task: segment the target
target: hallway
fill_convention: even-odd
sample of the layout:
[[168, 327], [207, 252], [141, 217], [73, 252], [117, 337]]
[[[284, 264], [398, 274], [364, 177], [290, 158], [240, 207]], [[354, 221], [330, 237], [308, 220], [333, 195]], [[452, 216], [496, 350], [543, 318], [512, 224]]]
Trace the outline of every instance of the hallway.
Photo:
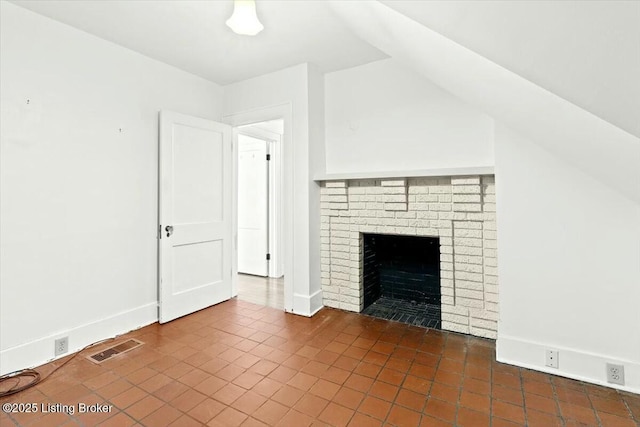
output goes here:
[[284, 277], [276, 278], [272, 278], [255, 276], [243, 274], [238, 274], [238, 299], [244, 301], [277, 309], [284, 310]]

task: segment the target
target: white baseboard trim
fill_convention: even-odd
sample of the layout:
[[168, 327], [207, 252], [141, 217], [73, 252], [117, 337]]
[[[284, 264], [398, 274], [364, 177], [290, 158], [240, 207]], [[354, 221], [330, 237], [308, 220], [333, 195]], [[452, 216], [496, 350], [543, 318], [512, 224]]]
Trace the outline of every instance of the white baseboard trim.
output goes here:
[[69, 352], [58, 357], [63, 357], [80, 350], [89, 344], [117, 336], [158, 321], [157, 302], [148, 304], [70, 329], [61, 331], [29, 342], [0, 351], [0, 375], [41, 365], [55, 359], [54, 354], [54, 341], [59, 338], [67, 336], [69, 340]]
[[293, 304], [293, 313], [296, 314], [308, 317], [315, 315], [319, 310], [323, 308], [322, 299], [322, 291], [318, 290], [311, 295], [306, 295], [294, 293]]
[[[506, 336], [499, 335], [496, 344], [497, 360], [504, 363], [599, 385], [635, 393], [640, 393], [640, 362], [619, 359], [604, 355], [585, 352], [573, 349], [539, 343]], [[606, 363], [613, 363], [623, 365], [625, 373], [625, 386], [608, 383], [606, 379]], [[545, 353], [547, 349], [557, 350], [559, 354], [558, 358], [559, 364], [558, 369], [545, 366]]]

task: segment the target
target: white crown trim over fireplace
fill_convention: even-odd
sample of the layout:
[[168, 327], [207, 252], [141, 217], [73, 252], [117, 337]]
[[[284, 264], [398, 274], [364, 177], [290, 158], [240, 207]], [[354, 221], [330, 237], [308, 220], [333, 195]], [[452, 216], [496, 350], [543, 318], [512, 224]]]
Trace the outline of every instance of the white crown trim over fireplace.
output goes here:
[[336, 180], [321, 181], [321, 257], [323, 305], [356, 312], [363, 311], [364, 298], [362, 282], [362, 233], [372, 233], [439, 237], [442, 314], [442, 329], [495, 339], [497, 330], [498, 301], [497, 254], [495, 200], [495, 180], [493, 175], [464, 176]]
[[364, 179], [377, 179], [400, 178], [431, 177], [446, 177], [463, 176], [486, 175], [494, 175], [494, 166], [481, 166], [479, 167], [440, 168], [434, 169], [425, 169], [406, 171], [363, 172], [347, 173], [332, 173], [316, 175], [313, 180], [317, 181], [345, 180]]

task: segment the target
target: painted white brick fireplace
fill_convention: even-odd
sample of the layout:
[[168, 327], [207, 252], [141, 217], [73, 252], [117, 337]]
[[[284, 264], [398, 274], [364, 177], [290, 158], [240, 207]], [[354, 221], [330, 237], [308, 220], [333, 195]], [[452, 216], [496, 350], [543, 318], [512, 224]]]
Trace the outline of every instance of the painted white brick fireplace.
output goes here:
[[363, 311], [363, 233], [370, 233], [438, 237], [440, 244], [440, 262], [442, 329], [495, 339], [498, 319], [498, 288], [496, 247], [495, 182], [493, 175], [365, 179], [338, 179], [321, 181], [321, 262], [323, 301], [326, 306], [357, 312]]

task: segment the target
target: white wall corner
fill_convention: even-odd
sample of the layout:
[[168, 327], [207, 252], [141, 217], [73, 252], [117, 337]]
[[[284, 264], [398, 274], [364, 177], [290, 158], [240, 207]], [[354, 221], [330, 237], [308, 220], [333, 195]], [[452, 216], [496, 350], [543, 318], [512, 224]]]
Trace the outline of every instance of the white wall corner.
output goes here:
[[318, 290], [310, 295], [305, 295], [297, 293], [294, 293], [294, 300], [293, 313], [299, 315], [303, 316], [310, 317], [316, 314], [319, 310], [323, 308], [322, 290]]

